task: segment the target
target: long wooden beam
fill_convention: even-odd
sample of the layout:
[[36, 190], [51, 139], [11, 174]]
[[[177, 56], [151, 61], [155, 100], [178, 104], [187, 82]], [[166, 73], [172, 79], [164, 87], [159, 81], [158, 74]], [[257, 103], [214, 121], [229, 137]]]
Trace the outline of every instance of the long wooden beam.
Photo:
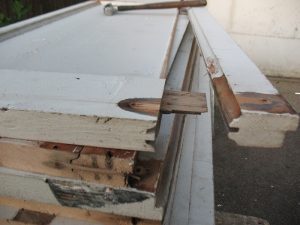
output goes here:
[[283, 143], [286, 132], [296, 130], [298, 126], [299, 117], [289, 104], [278, 92], [272, 85], [265, 76], [249, 58], [216, 22], [205, 8], [198, 8], [188, 10], [189, 18], [201, 50], [218, 99], [226, 122], [229, 128], [229, 138], [233, 140], [238, 144], [244, 146], [267, 147], [280, 147]]

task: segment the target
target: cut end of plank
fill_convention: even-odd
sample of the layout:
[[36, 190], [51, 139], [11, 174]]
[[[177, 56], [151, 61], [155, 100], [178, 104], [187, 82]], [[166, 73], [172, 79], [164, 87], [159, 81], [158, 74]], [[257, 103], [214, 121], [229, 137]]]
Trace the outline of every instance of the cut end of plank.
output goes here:
[[121, 109], [132, 112], [140, 114], [154, 116], [158, 116], [160, 105], [160, 103], [161, 99], [152, 98], [146, 99], [148, 98], [133, 98], [131, 99], [126, 99], [119, 102], [118, 105]]
[[260, 93], [246, 92], [236, 94], [237, 102], [239, 103], [242, 110], [257, 111], [265, 112], [268, 113], [283, 114], [287, 113], [288, 114], [296, 114], [295, 110], [292, 107], [281, 95], [264, 94]]
[[166, 114], [170, 113], [189, 114], [200, 114], [208, 111], [207, 110], [206, 95], [202, 93], [191, 92], [181, 91], [165, 91], [162, 99], [146, 99], [142, 98], [126, 99], [118, 103], [118, 106], [124, 110], [141, 114], [154, 116], [158, 116], [159, 112]]
[[295, 111], [285, 99], [281, 95], [257, 93], [253, 92], [246, 92], [234, 93], [228, 83], [225, 75], [212, 79], [219, 101], [221, 108], [227, 124], [230, 130], [228, 137], [236, 142], [239, 146], [246, 146], [270, 148], [282, 147], [286, 131], [295, 131], [298, 126], [299, 117]]

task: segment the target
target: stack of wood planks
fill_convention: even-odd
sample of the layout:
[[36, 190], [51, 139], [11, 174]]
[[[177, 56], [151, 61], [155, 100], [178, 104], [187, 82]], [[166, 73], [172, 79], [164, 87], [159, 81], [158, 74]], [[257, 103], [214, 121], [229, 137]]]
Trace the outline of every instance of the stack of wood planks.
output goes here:
[[[235, 134], [229, 134], [238, 142], [242, 142], [240, 136], [256, 131], [272, 133], [266, 147], [281, 144], [286, 131], [295, 129], [298, 118], [287, 103], [279, 96], [272, 97], [268, 91], [275, 93], [274, 89], [263, 77], [264, 86], [261, 94], [247, 86], [247, 95], [238, 88], [231, 88], [231, 80], [239, 87], [240, 80], [235, 80], [235, 63], [222, 59], [233, 49], [238, 58], [241, 53], [225, 34], [226, 50], [219, 50], [219, 41], [213, 29], [216, 25], [211, 23], [205, 9], [182, 11], [176, 9], [160, 10], [146, 10], [120, 13], [110, 17], [103, 15], [103, 5], [90, 1], [0, 29], [0, 180], [0, 205], [21, 209], [15, 216], [2, 218], [7, 220], [28, 223], [23, 214], [41, 213], [55, 216], [46, 217], [51, 221], [56, 216], [71, 217], [103, 224], [196, 224], [197, 217], [202, 214], [204, 224], [214, 224], [212, 160], [212, 142], [214, 93], [209, 82], [211, 78], [226, 119]], [[249, 122], [263, 122], [256, 126], [246, 127]], [[250, 62], [241, 61], [236, 70]], [[205, 197], [198, 200], [202, 190], [206, 190]], [[279, 118], [279, 125], [269, 125]], [[249, 71], [257, 72], [253, 63]], [[234, 102], [234, 109], [225, 103]], [[230, 81], [227, 80], [227, 68], [230, 73]], [[261, 107], [255, 109], [257, 102]], [[272, 141], [274, 134], [278, 139]], [[221, 74], [220, 78], [214, 73]]]

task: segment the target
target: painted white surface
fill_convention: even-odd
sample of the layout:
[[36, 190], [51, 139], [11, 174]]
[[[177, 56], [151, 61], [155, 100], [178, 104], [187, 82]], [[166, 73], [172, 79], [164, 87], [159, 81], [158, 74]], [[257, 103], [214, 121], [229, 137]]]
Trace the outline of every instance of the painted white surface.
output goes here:
[[183, 37], [187, 28], [189, 21], [187, 16], [185, 15], [179, 15], [177, 24], [174, 36], [174, 38], [171, 51], [170, 53], [170, 57], [168, 65], [168, 72], [170, 72], [172, 66], [175, 59], [176, 55], [179, 50], [180, 45], [182, 42]]
[[[168, 208], [164, 223], [166, 225], [215, 225], [214, 214], [214, 193], [213, 174], [212, 151], [212, 109], [213, 105], [209, 104], [209, 112], [201, 115], [188, 115], [186, 118], [183, 137], [181, 156], [179, 162], [179, 168], [175, 185], [175, 193], [172, 195], [170, 208]], [[207, 101], [210, 102], [211, 98], [210, 79], [207, 73], [205, 64], [202, 57], [198, 57], [198, 59], [195, 71], [195, 76], [193, 80], [193, 91], [198, 91], [206, 93]]]
[[231, 88], [234, 93], [245, 92], [252, 92], [268, 94], [277, 94], [278, 92], [264, 75], [253, 62], [221, 27], [213, 18], [206, 8], [195, 8], [189, 10], [189, 16], [194, 32], [204, 56], [207, 67], [209, 67], [212, 62], [216, 68], [216, 72], [212, 74], [213, 78], [225, 75]]
[[0, 115], [0, 136], [4, 137], [94, 146], [136, 150], [154, 150], [145, 140], [154, 140], [155, 133], [148, 131], [156, 126], [157, 117], [144, 115], [123, 110], [116, 104], [122, 100], [133, 98], [161, 98], [163, 93], [165, 80], [159, 78], [165, 74], [171, 42], [171, 38], [177, 16], [177, 9], [150, 11], [145, 10], [119, 13], [113, 16], [105, 16], [101, 4], [94, 7], [69, 15], [58, 20], [6, 40], [0, 42]]
[[156, 10], [148, 11], [144, 10], [107, 16], [103, 15], [103, 6], [96, 6], [47, 25], [7, 40], [0, 43], [0, 69], [6, 69], [36, 71], [68, 73], [79, 74], [97, 74], [156, 77], [160, 77], [165, 57], [169, 44], [170, 35], [172, 31], [177, 11], [175, 9], [155, 11]]
[[63, 8], [59, 10], [38, 16], [7, 26], [0, 28], [0, 41], [4, 40], [34, 29], [36, 28], [55, 21], [59, 19], [67, 16], [94, 6], [97, 4], [95, 1], [89, 1], [74, 5], [73, 5], [69, 7]]
[[300, 52], [300, 4], [300, 0], [289, 0], [287, 1], [277, 0], [208, 0], [208, 9], [217, 20], [226, 30], [231, 36], [259, 67], [266, 75], [300, 77], [300, 62], [299, 64]]
[[124, 76], [96, 75], [85, 74], [57, 73], [10, 70], [0, 70], [0, 108], [5, 108], [9, 110], [16, 110], [33, 111], [49, 113], [58, 113], [76, 115], [103, 117], [108, 117], [126, 119], [131, 119], [156, 121], [156, 117], [126, 111], [117, 106], [118, 102], [125, 99], [134, 98], [161, 98], [163, 92], [165, 80], [151, 77]]

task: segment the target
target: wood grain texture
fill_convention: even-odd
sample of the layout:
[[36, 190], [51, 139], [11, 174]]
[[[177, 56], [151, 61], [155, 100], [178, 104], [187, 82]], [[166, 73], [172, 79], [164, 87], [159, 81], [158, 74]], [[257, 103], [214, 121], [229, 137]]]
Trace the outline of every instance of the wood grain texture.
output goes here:
[[119, 187], [126, 187], [127, 185], [125, 181], [126, 174], [133, 173], [134, 157], [124, 158], [115, 157], [112, 155], [109, 156], [109, 163], [107, 160], [107, 155], [103, 154], [86, 154], [85, 147], [81, 152], [75, 153], [64, 151], [46, 149], [42, 147], [33, 145], [29, 143], [19, 142], [20, 143], [0, 141], [0, 166], [2, 167], [40, 174], [47, 176], [54, 176], [63, 178], [76, 179], [93, 183], [99, 183]]
[[220, 105], [230, 131], [228, 136], [238, 144], [244, 146], [263, 147], [270, 148], [282, 146], [286, 132], [296, 130], [298, 125], [299, 117], [288, 103], [284, 100], [266, 77], [220, 26], [214, 20], [205, 8], [189, 9], [188, 14], [199, 45], [203, 54], [206, 66], [214, 85]]
[[162, 99], [148, 99], [138, 98], [122, 100], [122, 101], [118, 103], [119, 107], [127, 111], [134, 112], [146, 115], [157, 116], [161, 113], [164, 114], [172, 113], [185, 114], [199, 114], [207, 112], [207, 108], [205, 94], [201, 93], [190, 92], [184, 91], [164, 91]]
[[163, 97], [161, 104], [161, 108], [160, 109], [162, 113], [170, 113], [189, 114], [200, 114], [206, 112], [207, 112], [206, 97], [207, 96], [203, 93], [189, 92], [179, 91], [165, 91]]

